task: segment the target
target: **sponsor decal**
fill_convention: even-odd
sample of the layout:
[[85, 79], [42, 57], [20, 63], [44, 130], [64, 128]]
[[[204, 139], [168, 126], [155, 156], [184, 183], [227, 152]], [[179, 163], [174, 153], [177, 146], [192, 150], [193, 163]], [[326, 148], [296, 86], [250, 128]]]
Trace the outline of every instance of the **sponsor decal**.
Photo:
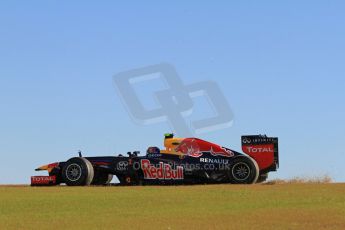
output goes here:
[[200, 158], [200, 162], [203, 163], [219, 164], [228, 164], [229, 162], [229, 160], [227, 159], [218, 159], [204, 158]]
[[157, 158], [162, 157], [162, 154], [147, 154], [147, 157], [152, 158]]
[[263, 137], [256, 137], [254, 138], [244, 137], [242, 141], [243, 144], [256, 144], [271, 143], [275, 142], [275, 138]]
[[54, 176], [34, 176], [32, 177], [31, 178], [31, 184], [34, 185], [42, 185], [55, 184], [56, 182], [56, 177]]
[[175, 168], [177, 169], [173, 169], [171, 165], [161, 162], [159, 162], [159, 166], [157, 167], [150, 162], [150, 161], [146, 159], [142, 159], [141, 162], [141, 166], [144, 174], [144, 178], [147, 179], [171, 180], [180, 180], [184, 179], [183, 168], [184, 167], [178, 166]]
[[203, 154], [198, 148], [196, 149], [192, 146], [188, 148], [187, 147], [187, 151], [186, 154], [191, 157], [198, 158], [202, 156]]
[[247, 138], [244, 138], [243, 140], [243, 144], [250, 144], [251, 143], [251, 139]]
[[260, 147], [246, 147], [247, 151], [247, 153], [271, 153], [275, 151], [271, 148], [273, 147], [269, 147], [264, 146]]
[[211, 155], [216, 156], [231, 157], [235, 156], [234, 155], [234, 153], [230, 150], [223, 147], [221, 147], [221, 150], [223, 150], [219, 152], [215, 152], [213, 149], [213, 148], [212, 146], [209, 152]]
[[184, 153], [186, 155], [192, 157], [197, 158], [201, 157], [204, 153], [208, 153], [214, 156], [232, 157], [236, 154], [229, 149], [203, 141], [192, 138], [186, 138], [175, 150], [175, 151]]
[[184, 141], [176, 148], [177, 153], [178, 152], [181, 152], [187, 155], [188, 156], [192, 157], [197, 158], [201, 157], [203, 154], [200, 150], [200, 148], [196, 140], [194, 139], [188, 139]]
[[118, 169], [116, 170], [123, 171], [127, 170], [127, 168], [129, 164], [129, 162], [125, 161], [121, 161], [119, 162], [118, 163], [116, 168]]

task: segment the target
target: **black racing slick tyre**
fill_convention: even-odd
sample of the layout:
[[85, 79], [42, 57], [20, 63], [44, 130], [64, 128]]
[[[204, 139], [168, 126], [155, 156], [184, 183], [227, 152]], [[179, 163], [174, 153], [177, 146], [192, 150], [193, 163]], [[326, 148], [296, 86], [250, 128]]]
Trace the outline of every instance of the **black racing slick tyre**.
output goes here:
[[253, 184], [257, 182], [259, 175], [259, 168], [256, 162], [256, 161], [249, 157], [243, 156], [244, 157], [239, 157], [234, 159], [231, 164], [230, 166], [230, 170], [228, 172], [230, 183], [235, 184]]
[[92, 165], [87, 159], [80, 157], [76, 157], [69, 160], [68, 160], [62, 170], [62, 177], [64, 182], [69, 186], [86, 186], [90, 185], [93, 179], [94, 175], [94, 170]]
[[268, 177], [268, 173], [264, 174], [260, 174], [258, 179], [256, 183], [262, 183], [266, 181]]
[[94, 185], [106, 185], [110, 184], [111, 180], [112, 182], [113, 176], [112, 174], [103, 173], [99, 172], [95, 172], [95, 174], [93, 180], [91, 184]]

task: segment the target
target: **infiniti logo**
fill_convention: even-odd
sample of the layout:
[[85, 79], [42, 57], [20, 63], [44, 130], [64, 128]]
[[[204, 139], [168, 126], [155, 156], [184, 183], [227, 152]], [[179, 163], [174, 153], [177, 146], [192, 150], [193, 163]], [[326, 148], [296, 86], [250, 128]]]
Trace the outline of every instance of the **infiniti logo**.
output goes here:
[[248, 138], [244, 138], [243, 140], [243, 144], [250, 144], [251, 142], [252, 141]]

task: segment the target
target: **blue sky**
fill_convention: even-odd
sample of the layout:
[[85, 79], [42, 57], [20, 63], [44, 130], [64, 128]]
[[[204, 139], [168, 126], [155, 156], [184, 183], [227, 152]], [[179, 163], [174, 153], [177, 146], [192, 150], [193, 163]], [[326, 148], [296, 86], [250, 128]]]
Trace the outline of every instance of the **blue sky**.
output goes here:
[[[278, 172], [272, 174], [270, 178], [290, 178], [296, 176], [317, 176], [327, 174], [337, 181], [344, 182], [345, 101], [345, 18], [343, 1], [259, 1], [220, 1], [216, 3], [195, 1], [176, 1], [169, 3], [154, 1], [117, 3], [112, 1], [93, 2], [71, 1], [1, 1], [0, 6], [0, 169], [0, 183], [28, 183], [35, 167], [43, 164], [67, 159], [76, 155], [79, 148], [87, 155], [110, 155], [135, 150], [145, 151], [148, 145], [162, 146], [163, 133], [171, 130], [166, 123], [143, 126], [133, 122], [115, 91], [112, 80], [114, 74], [135, 68], [166, 62], [174, 65], [186, 85], [211, 79], [219, 84], [234, 113], [235, 119], [232, 127], [198, 136], [240, 151], [240, 135], [263, 133], [280, 138], [280, 154], [281, 166]], [[154, 105], [153, 97], [149, 92], [141, 99]], [[202, 106], [198, 111], [208, 110]]]

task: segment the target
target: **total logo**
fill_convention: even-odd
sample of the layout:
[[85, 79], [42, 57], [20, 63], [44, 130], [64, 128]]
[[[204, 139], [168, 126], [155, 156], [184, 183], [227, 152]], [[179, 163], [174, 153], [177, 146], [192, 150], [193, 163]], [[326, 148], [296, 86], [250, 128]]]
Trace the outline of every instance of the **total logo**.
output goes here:
[[250, 153], [271, 153], [275, 151], [270, 147], [246, 147], [246, 148], [249, 154]]
[[146, 179], [150, 179], [171, 180], [180, 180], [184, 179], [183, 168], [184, 167], [178, 166], [175, 168], [177, 169], [173, 169], [171, 165], [161, 162], [160, 162], [158, 168], [149, 161], [150, 160], [144, 159], [142, 160], [141, 161], [141, 166], [144, 174], [144, 178]]
[[54, 176], [35, 176], [31, 177], [31, 183], [33, 184], [37, 184], [37, 185], [41, 184], [45, 184], [54, 183], [56, 182], [56, 177]]

